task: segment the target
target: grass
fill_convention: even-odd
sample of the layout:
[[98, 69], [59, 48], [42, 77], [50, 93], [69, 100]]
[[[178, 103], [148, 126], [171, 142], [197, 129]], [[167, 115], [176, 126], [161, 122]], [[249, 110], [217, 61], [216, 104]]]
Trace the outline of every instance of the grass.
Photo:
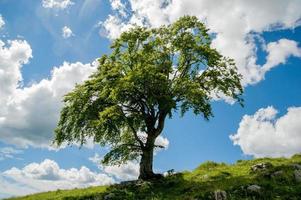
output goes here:
[[[294, 175], [294, 169], [293, 164], [297, 164], [301, 165], [301, 155], [296, 155], [291, 158], [268, 158], [240, 161], [232, 165], [228, 165], [223, 163], [207, 162], [203, 163], [193, 171], [186, 171], [168, 176], [163, 179], [151, 182], [136, 182], [125, 184], [119, 184], [108, 186], [93, 187], [84, 189], [64, 190], [60, 190], [52, 192], [41, 193], [17, 198], [12, 198], [9, 200], [48, 200], [52, 199], [63, 200], [76, 200], [127, 199], [148, 199], [152, 200], [161, 199], [178, 199], [189, 200], [214, 199], [214, 191], [225, 191], [227, 195], [227, 199], [239, 200], [244, 199], [281, 199], [296, 200], [301, 198], [301, 182], [296, 181]], [[265, 170], [252, 171], [250, 167], [260, 163], [267, 163], [271, 164]], [[260, 191], [252, 191], [247, 188], [251, 185], [256, 185], [260, 186]]]

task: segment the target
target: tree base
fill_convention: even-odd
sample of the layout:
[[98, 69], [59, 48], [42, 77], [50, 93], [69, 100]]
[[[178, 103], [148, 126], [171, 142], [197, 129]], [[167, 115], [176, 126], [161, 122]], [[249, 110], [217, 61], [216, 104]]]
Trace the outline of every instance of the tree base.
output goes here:
[[149, 174], [140, 174], [138, 178], [140, 180], [146, 181], [147, 179], [147, 181], [156, 180], [162, 179], [164, 176], [161, 174], [151, 173], [147, 173]]

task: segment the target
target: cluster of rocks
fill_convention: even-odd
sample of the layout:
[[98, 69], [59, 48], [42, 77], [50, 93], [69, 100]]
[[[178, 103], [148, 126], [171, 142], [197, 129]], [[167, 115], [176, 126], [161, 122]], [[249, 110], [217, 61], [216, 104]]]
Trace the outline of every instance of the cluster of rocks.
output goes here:
[[[269, 176], [274, 178], [281, 177], [285, 174], [283, 170], [274, 171], [272, 170], [273, 166], [271, 163], [266, 162], [264, 163], [259, 163], [252, 166], [251, 165], [251, 169], [250, 169], [252, 173], [260, 173], [266, 175], [268, 174]], [[261, 186], [254, 184], [252, 184], [247, 186], [243, 186], [240, 188], [240, 192], [244, 191], [245, 192], [249, 194], [260, 194], [263, 190]], [[294, 180], [297, 182], [301, 182], [301, 165], [299, 164], [292, 164], [291, 166], [293, 169]], [[227, 192], [222, 190], [215, 190], [213, 194], [214, 200], [227, 200]]]
[[272, 164], [267, 162], [265, 163], [259, 163], [252, 166], [251, 167], [251, 171], [254, 172], [260, 172], [265, 171], [271, 168], [272, 166]]
[[[253, 184], [252, 185], [246, 186], [244, 187], [243, 185], [240, 189], [249, 194], [260, 194], [262, 190], [262, 189], [259, 185]], [[226, 191], [222, 190], [217, 190], [213, 193], [214, 199], [215, 200], [227, 200], [227, 196], [228, 196]]]
[[292, 166], [294, 169], [294, 177], [296, 181], [297, 182], [301, 182], [301, 165], [299, 164], [292, 164]]
[[[273, 171], [275, 172], [270, 172], [270, 169], [273, 167], [271, 163], [261, 163], [254, 165], [251, 167], [251, 171], [254, 172], [258, 172], [265, 173], [265, 175], [269, 175], [270, 177], [275, 178], [283, 176], [285, 174], [283, 170]], [[294, 170], [293, 172], [294, 180], [297, 182], [301, 182], [301, 164], [294, 163], [289, 166]]]

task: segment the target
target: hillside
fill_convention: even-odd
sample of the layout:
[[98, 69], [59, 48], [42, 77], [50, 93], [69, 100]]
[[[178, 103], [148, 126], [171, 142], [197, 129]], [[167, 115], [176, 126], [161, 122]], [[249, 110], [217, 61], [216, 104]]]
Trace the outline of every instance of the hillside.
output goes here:
[[269, 158], [241, 161], [237, 161], [237, 163], [232, 165], [227, 165], [223, 163], [205, 162], [191, 172], [187, 171], [175, 174], [171, 174], [158, 181], [152, 182], [142, 182], [138, 181], [132, 182], [126, 182], [118, 185], [94, 187], [84, 189], [64, 190], [43, 193], [16, 198], [12, 198], [9, 200], [48, 200], [52, 199], [65, 200], [99, 200], [103, 199], [107, 200], [116, 199], [183, 199], [191, 200], [204, 199], [217, 199], [221, 200], [226, 199], [290, 199], [294, 200], [301, 199], [301, 155], [296, 155], [289, 159], [283, 158]]

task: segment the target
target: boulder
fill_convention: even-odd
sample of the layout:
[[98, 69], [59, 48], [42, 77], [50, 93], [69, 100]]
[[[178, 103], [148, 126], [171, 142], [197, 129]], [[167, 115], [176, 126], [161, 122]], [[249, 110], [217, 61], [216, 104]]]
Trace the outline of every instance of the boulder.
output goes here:
[[259, 163], [252, 166], [251, 167], [251, 171], [253, 172], [264, 171], [270, 169], [272, 166], [272, 164], [267, 162], [268, 163]]
[[104, 200], [111, 200], [115, 198], [115, 194], [114, 193], [110, 193], [104, 196]]
[[218, 190], [214, 192], [214, 199], [217, 200], [226, 200], [227, 198], [227, 193], [226, 192], [221, 190]]
[[299, 164], [293, 163], [295, 164], [291, 164], [292, 167], [297, 170], [301, 170], [301, 165]]
[[281, 177], [282, 176], [284, 172], [281, 170], [277, 171], [272, 174], [272, 177]]
[[296, 181], [297, 182], [301, 182], [301, 170], [294, 170], [294, 177]]
[[249, 192], [258, 193], [260, 192], [261, 188], [260, 186], [256, 185], [251, 185], [247, 187], [247, 189]]

